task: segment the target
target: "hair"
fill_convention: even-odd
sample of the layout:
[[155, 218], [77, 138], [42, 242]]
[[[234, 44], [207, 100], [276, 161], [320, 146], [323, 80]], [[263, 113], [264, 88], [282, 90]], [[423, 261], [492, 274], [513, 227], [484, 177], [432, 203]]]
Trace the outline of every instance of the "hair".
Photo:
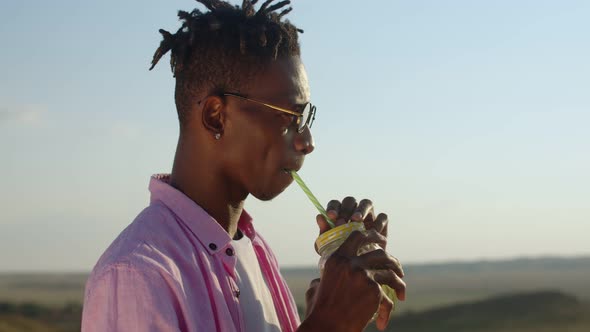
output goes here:
[[170, 63], [173, 74], [176, 80], [175, 93], [175, 100], [180, 123], [186, 121], [189, 112], [198, 101], [200, 95], [231, 89], [238, 90], [246, 84], [250, 78], [272, 61], [282, 57], [300, 55], [298, 36], [302, 31], [283, 18], [292, 8], [281, 9], [290, 4], [290, 0], [272, 3], [276, 0], [265, 0], [257, 10], [253, 7], [259, 0], [243, 0], [241, 7], [221, 0], [195, 0], [208, 8], [207, 13], [194, 8], [193, 12], [179, 11], [178, 16], [183, 25], [173, 34], [162, 29], [158, 30], [164, 37], [153, 57], [150, 70], [156, 65], [163, 55], [170, 51], [171, 55]]

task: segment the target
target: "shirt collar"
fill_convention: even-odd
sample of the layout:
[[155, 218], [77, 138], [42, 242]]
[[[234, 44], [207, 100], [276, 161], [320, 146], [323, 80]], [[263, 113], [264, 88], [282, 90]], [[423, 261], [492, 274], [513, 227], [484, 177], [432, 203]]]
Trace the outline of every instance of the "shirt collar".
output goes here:
[[[205, 210], [183, 193], [169, 184], [170, 174], [155, 174], [150, 178], [149, 189], [151, 193], [150, 203], [161, 202], [169, 208], [190, 230], [206, 249], [210, 254], [214, 254], [222, 250], [230, 244], [232, 240], [229, 235], [213, 217], [208, 214]], [[252, 217], [243, 209], [238, 222], [238, 228], [247, 236], [252, 240], [254, 240], [256, 233], [252, 223]]]

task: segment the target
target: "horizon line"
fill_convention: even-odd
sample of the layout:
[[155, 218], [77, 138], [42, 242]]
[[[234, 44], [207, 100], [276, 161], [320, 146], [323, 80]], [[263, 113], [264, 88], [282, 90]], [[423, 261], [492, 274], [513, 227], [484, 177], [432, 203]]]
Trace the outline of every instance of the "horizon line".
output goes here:
[[[463, 260], [459, 259], [438, 260], [411, 262], [403, 264], [405, 267], [414, 266], [436, 266], [461, 264], [496, 263], [519, 261], [530, 261], [552, 259], [572, 260], [581, 259], [590, 259], [590, 253], [586, 253], [584, 254], [562, 255], [558, 254], [536, 255], [524, 255], [501, 258], [489, 258], [467, 259]], [[86, 275], [90, 274], [91, 270], [32, 270], [0, 270], [0, 275], [17, 275], [21, 274], [56, 275], [64, 274], [71, 275], [75, 274]], [[294, 265], [280, 266], [280, 270], [292, 270], [317, 268], [315, 264], [310, 264], [308, 265]]]

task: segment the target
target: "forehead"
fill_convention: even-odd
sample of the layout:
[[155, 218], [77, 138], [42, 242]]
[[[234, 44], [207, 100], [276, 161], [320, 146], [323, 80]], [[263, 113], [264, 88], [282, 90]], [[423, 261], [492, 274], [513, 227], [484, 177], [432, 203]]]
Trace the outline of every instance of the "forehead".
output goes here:
[[252, 84], [249, 84], [248, 94], [253, 97], [264, 98], [270, 101], [280, 101], [295, 104], [302, 104], [310, 101], [310, 90], [307, 75], [304, 67], [299, 57], [288, 57], [290, 58], [279, 59], [273, 62], [262, 72], [254, 77]]

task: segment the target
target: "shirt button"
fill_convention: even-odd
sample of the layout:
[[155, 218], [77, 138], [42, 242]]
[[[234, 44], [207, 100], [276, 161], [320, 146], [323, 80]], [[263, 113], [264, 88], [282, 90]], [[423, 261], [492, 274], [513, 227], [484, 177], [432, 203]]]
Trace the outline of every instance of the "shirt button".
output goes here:
[[210, 242], [209, 247], [211, 250], [215, 250], [217, 249], [217, 245], [213, 243], [211, 243]]
[[233, 256], [234, 254], [234, 252], [232, 248], [227, 248], [226, 250], [226, 254], [229, 256]]

